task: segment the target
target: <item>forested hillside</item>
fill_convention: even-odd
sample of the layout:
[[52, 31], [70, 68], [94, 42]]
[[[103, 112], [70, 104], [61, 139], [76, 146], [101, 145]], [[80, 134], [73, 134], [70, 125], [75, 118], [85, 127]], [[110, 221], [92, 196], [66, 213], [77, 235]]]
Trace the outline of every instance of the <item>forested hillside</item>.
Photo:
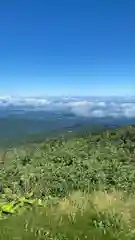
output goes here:
[[0, 238], [1, 240], [14, 239], [28, 240], [39, 239], [103, 239], [135, 239], [135, 194], [135, 126], [129, 126], [113, 130], [107, 130], [96, 133], [85, 134], [81, 137], [75, 137], [68, 139], [61, 137], [43, 142], [39, 144], [29, 144], [26, 146], [22, 146], [5, 150], [1, 149], [0, 156]]

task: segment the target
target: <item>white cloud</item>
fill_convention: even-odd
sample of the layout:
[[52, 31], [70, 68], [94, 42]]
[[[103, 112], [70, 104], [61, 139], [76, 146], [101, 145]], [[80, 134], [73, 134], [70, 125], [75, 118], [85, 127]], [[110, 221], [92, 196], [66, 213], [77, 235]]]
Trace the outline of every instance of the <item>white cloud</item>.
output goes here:
[[25, 98], [9, 97], [0, 97], [0, 105], [7, 105], [22, 106], [42, 106], [46, 105], [50, 103], [51, 102], [44, 98]]
[[80, 105], [79, 107], [79, 105], [75, 107], [73, 107], [71, 108], [71, 112], [78, 116], [86, 117], [90, 117], [90, 106], [86, 104], [87, 105]]
[[67, 104], [66, 102], [66, 106], [71, 107], [77, 107], [80, 106], [78, 107], [83, 106], [87, 106], [85, 105], [89, 106], [93, 105], [93, 103], [85, 100], [86, 101], [76, 101], [70, 102], [70, 100]]
[[94, 110], [91, 112], [91, 116], [94, 117], [96, 117], [101, 118], [105, 116], [104, 110], [102, 109], [100, 110]]
[[21, 98], [6, 96], [4, 97], [0, 97], [0, 105], [1, 107], [5, 107], [10, 106], [11, 108], [14, 106], [20, 108], [24, 108], [31, 107], [35, 109], [35, 110], [54, 111], [52, 110], [59, 111], [63, 111], [63, 110], [68, 112], [73, 113], [78, 116], [89, 117], [116, 117], [114, 118], [122, 117], [131, 118], [135, 117], [135, 98], [109, 98], [111, 99], [105, 98], [78, 98], [80, 97], [74, 98], [75, 97], [69, 98], [71, 97], [65, 98], [33, 98]]
[[99, 102], [96, 104], [100, 107], [106, 107], [106, 103], [104, 102]]

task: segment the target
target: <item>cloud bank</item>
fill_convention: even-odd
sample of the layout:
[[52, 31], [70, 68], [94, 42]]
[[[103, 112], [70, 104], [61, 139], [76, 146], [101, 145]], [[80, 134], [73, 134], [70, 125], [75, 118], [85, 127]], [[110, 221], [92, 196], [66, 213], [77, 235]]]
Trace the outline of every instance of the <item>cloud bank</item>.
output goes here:
[[8, 108], [13, 109], [12, 108], [28, 110], [31, 109], [35, 110], [52, 111], [65, 111], [73, 114], [77, 116], [87, 117], [91, 118], [96, 117], [96, 118], [111, 117], [117, 118], [122, 117], [131, 118], [135, 118], [135, 97], [123, 98], [106, 98], [100, 97], [96, 98], [85, 97], [87, 98], [77, 97], [71, 98], [66, 97], [56, 98], [27, 98], [7, 97], [0, 97], [0, 107], [3, 108]]

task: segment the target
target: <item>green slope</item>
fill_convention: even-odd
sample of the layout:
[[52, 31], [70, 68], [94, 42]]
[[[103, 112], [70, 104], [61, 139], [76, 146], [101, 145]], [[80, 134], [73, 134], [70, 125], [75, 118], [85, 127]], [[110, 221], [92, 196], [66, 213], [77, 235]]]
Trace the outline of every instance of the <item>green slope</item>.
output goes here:
[[[1, 223], [0, 228], [1, 232], [0, 239], [33, 239], [75, 239], [75, 234], [80, 239], [119, 239], [135, 239], [134, 230], [134, 212], [130, 209], [134, 209], [135, 173], [135, 126], [127, 126], [129, 127], [120, 128], [116, 130], [102, 131], [99, 133], [87, 133], [80, 137], [74, 137], [70, 139], [60, 138], [49, 140], [39, 144], [37, 143], [10, 149], [5, 152], [1, 149], [0, 176], [0, 201]], [[43, 205], [39, 208], [39, 198]], [[10, 214], [10, 218], [2, 219]], [[14, 226], [19, 222], [18, 229]], [[20, 213], [23, 209], [25, 213]]]

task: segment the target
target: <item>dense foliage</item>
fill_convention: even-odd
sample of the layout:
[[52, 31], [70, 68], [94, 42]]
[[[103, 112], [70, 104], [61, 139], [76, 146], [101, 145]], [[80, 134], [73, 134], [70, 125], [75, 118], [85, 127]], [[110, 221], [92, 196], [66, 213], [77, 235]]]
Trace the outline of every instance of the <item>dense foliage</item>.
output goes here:
[[[78, 234], [78, 239], [131, 239], [135, 238], [132, 221], [127, 222], [121, 218], [120, 211], [100, 211], [94, 209], [95, 199], [90, 204], [88, 199], [93, 199], [93, 194], [97, 193], [99, 199], [103, 196], [105, 203], [107, 196], [113, 196], [114, 188], [116, 193], [116, 198], [126, 213], [128, 199], [133, 199], [133, 194], [135, 190], [135, 126], [129, 126], [121, 129], [105, 131], [99, 133], [87, 134], [82, 137], [78, 137], [70, 139], [60, 138], [49, 140], [41, 144], [31, 144], [26, 147], [20, 147], [12, 149], [1, 150], [0, 169], [0, 193], [1, 235], [0, 239], [14, 239], [14, 237], [21, 236], [17, 239], [75, 239], [74, 236]], [[63, 198], [67, 198], [73, 192], [82, 192], [85, 200], [87, 195], [87, 204], [82, 203], [81, 208], [86, 205], [82, 215], [80, 208], [76, 211], [76, 221], [68, 217], [69, 215], [59, 211], [58, 205], [63, 202]], [[35, 230], [29, 230], [39, 228], [45, 233], [43, 235]], [[21, 225], [17, 229], [13, 227], [20, 221]], [[75, 197], [77, 203], [81, 195]], [[27, 222], [28, 227], [27, 232], [24, 226]], [[63, 221], [60, 223], [61, 216], [63, 216]], [[121, 192], [122, 199], [118, 197]], [[74, 206], [70, 208], [76, 209], [75, 204]], [[67, 204], [65, 210], [68, 208]]]

